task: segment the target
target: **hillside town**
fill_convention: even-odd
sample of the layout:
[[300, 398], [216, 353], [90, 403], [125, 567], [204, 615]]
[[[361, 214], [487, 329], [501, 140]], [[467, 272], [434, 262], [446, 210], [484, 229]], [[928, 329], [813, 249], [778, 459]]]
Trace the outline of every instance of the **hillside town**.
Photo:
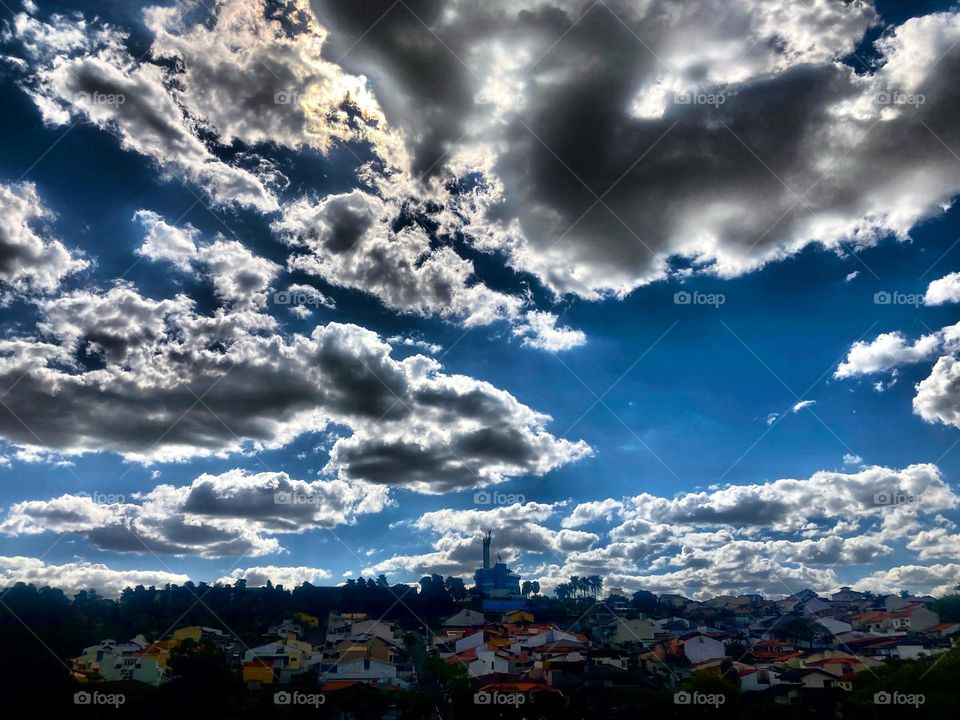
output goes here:
[[[475, 705], [494, 704], [517, 707], [538, 701], [565, 708], [581, 691], [644, 690], [671, 694], [674, 705], [727, 703], [732, 692], [742, 704], [807, 706], [834, 711], [854, 689], [858, 676], [877, 675], [879, 668], [940, 659], [954, 648], [960, 635], [960, 622], [942, 620], [935, 608], [939, 600], [930, 596], [878, 595], [843, 587], [827, 596], [806, 590], [773, 599], [756, 594], [725, 595], [697, 601], [678, 594], [626, 593], [614, 587], [601, 594], [602, 581], [572, 577], [568, 587], [575, 596], [562, 604], [534, 593], [502, 562], [490, 563], [490, 534], [484, 538], [482, 566], [476, 570], [474, 590], [456, 604], [456, 611], [429, 623], [412, 616], [395, 621], [346, 608], [331, 610], [323, 617], [301, 611], [262, 631], [259, 644], [244, 643], [223, 629], [196, 625], [181, 627], [149, 642], [142, 634], [123, 642], [105, 638], [71, 659], [73, 679], [84, 685], [128, 681], [158, 686], [170, 681], [172, 658], [203, 646], [218, 654], [229, 669], [240, 674], [248, 691], [275, 691], [274, 703], [309, 702], [320, 705], [339, 692], [359, 688], [390, 693], [437, 691], [442, 701], [457, 681], [472, 690]], [[912, 701], [889, 695], [890, 703]], [[873, 701], [886, 704], [882, 690]]]

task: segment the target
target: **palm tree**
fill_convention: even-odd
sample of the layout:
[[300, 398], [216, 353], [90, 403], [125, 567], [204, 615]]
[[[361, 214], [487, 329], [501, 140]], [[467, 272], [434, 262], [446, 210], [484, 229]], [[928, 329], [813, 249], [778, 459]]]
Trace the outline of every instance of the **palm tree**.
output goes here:
[[598, 596], [602, 588], [603, 580], [601, 576], [597, 575], [592, 575], [585, 579], [589, 587], [594, 598]]
[[570, 577], [570, 584], [574, 597], [576, 597], [578, 593], [583, 593], [585, 585], [584, 579], [579, 576], [574, 575]]
[[555, 589], [555, 594], [558, 599], [565, 600], [570, 598], [572, 590], [571, 584], [566, 583], [562, 583], [557, 585]]

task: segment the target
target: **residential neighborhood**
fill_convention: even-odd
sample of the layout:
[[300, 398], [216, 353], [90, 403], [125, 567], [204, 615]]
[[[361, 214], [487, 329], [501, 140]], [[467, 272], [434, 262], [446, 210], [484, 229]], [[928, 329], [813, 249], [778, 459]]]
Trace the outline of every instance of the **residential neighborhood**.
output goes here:
[[737, 696], [741, 706], [808, 707], [836, 714], [853, 691], [858, 677], [889, 665], [935, 660], [953, 650], [960, 638], [960, 622], [943, 622], [934, 608], [937, 598], [869, 594], [845, 588], [826, 596], [807, 590], [771, 599], [756, 595], [726, 595], [698, 601], [674, 594], [655, 595], [640, 591], [629, 597], [615, 587], [605, 597], [576, 599], [587, 610], [570, 623], [551, 599], [538, 595], [524, 599], [516, 609], [490, 611], [482, 594], [461, 600], [456, 611], [428, 624], [389, 620], [352, 609], [332, 610], [322, 617], [300, 611], [263, 630], [258, 644], [248, 645], [221, 629], [197, 625], [183, 626], [149, 642], [142, 634], [126, 640], [105, 639], [86, 648], [71, 661], [74, 680], [85, 685], [129, 681], [158, 687], [170, 681], [173, 656], [203, 646], [218, 652], [227, 667], [240, 674], [247, 691], [268, 693], [292, 687], [311, 689], [325, 700], [351, 688], [397, 694], [427, 692], [454, 678], [468, 682], [479, 706], [487, 700], [568, 708], [583, 690], [599, 693], [633, 690], [671, 693], [677, 706], [690, 697], [689, 689], [711, 684]]

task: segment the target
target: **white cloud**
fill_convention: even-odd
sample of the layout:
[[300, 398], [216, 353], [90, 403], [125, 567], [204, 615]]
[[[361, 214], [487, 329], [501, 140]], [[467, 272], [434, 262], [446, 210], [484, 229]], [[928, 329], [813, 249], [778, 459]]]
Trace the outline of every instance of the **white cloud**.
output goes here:
[[954, 356], [945, 356], [938, 359], [929, 376], [917, 385], [917, 390], [913, 403], [914, 412], [928, 422], [935, 422], [960, 428], [960, 364]]
[[284, 207], [281, 217], [272, 224], [273, 231], [295, 250], [288, 263], [289, 269], [307, 272], [337, 286], [360, 290], [374, 296], [391, 309], [424, 316], [434, 315], [461, 322], [467, 327], [488, 325], [498, 321], [511, 323], [515, 336], [521, 336], [525, 345], [557, 352], [581, 345], [587, 340], [582, 332], [565, 327], [557, 327], [557, 316], [548, 312], [524, 311], [525, 298], [494, 291], [474, 277], [474, 265], [446, 245], [434, 246], [428, 233], [418, 225], [407, 225], [396, 231], [395, 224], [412, 209], [358, 190], [346, 193], [329, 195], [318, 203], [305, 198]]
[[925, 305], [932, 306], [960, 302], [960, 272], [954, 272], [930, 283], [926, 292], [924, 299]]
[[133, 217], [145, 226], [146, 232], [143, 244], [137, 249], [137, 253], [154, 261], [167, 260], [183, 271], [190, 271], [192, 262], [197, 258], [196, 241], [200, 231], [188, 224], [183, 227], [176, 227], [169, 224], [157, 213], [147, 210], [138, 210]]
[[926, 566], [914, 565], [899, 566], [875, 572], [853, 584], [853, 588], [860, 591], [869, 591], [877, 593], [897, 593], [904, 589], [914, 594], [928, 594], [941, 595], [953, 593], [955, 587], [960, 581], [960, 564], [951, 563]]
[[552, 352], [558, 352], [571, 349], [586, 344], [586, 335], [582, 331], [572, 329], [568, 327], [557, 327], [558, 318], [555, 314], [541, 311], [527, 311], [519, 325], [513, 331], [515, 335], [523, 337], [523, 344]]
[[602, 518], [609, 522], [623, 511], [623, 504], [619, 501], [609, 498], [602, 501], [594, 501], [577, 504], [569, 516], [563, 519], [562, 526], [566, 528], [577, 528]]
[[878, 335], [872, 342], [857, 341], [851, 347], [846, 358], [837, 368], [834, 373], [834, 378], [844, 378], [889, 371], [900, 366], [929, 360], [933, 358], [942, 345], [942, 337], [937, 333], [923, 336], [910, 345], [900, 332], [891, 332]]
[[63, 126], [75, 118], [84, 118], [98, 127], [117, 135], [123, 148], [151, 158], [170, 174], [183, 175], [203, 187], [218, 205], [234, 203], [267, 212], [277, 209], [277, 201], [261, 180], [252, 173], [219, 160], [200, 139], [167, 87], [167, 75], [160, 66], [134, 59], [124, 46], [126, 37], [114, 28], [102, 27], [74, 17], [72, 26], [60, 16], [54, 25], [44, 25], [32, 19], [14, 22], [14, 36], [21, 42], [30, 64], [30, 74], [23, 82], [48, 125]]
[[250, 145], [277, 144], [297, 149], [307, 145], [323, 152], [346, 142], [370, 143], [379, 157], [391, 165], [404, 165], [408, 162], [399, 134], [391, 129], [365, 77], [344, 73], [340, 67], [322, 57], [328, 31], [317, 24], [307, 0], [293, 0], [280, 9], [261, 0], [224, 0], [216, 5], [209, 22], [197, 22], [189, 2], [145, 10], [145, 25], [155, 35], [151, 51], [156, 59], [177, 60], [175, 95], [193, 117], [201, 118], [206, 129], [214, 131], [225, 146], [239, 140]]
[[278, 552], [281, 548], [274, 535], [305, 532], [314, 529], [354, 523], [359, 515], [380, 512], [388, 502], [388, 488], [338, 480], [308, 482], [294, 479], [281, 472], [250, 474], [240, 470], [232, 470], [218, 475], [201, 475], [187, 486], [160, 485], [145, 493], [138, 493], [106, 504], [94, 496], [66, 494], [51, 500], [31, 500], [13, 504], [0, 524], [0, 532], [15, 536], [49, 532], [82, 534], [89, 543], [103, 550], [140, 553], [146, 552], [213, 557], [228, 555], [246, 555], [254, 557]]
[[[338, 49], [369, 28], [369, 36], [348, 54], [350, 68], [368, 73], [389, 118], [406, 131], [416, 167], [459, 188], [448, 204], [478, 248], [504, 252], [514, 268], [534, 273], [549, 288], [590, 298], [622, 294], [669, 275], [674, 258], [690, 260], [697, 271], [736, 276], [791, 255], [814, 243], [837, 251], [871, 246], [889, 234], [903, 240], [918, 222], [941, 213], [960, 188], [960, 168], [938, 143], [928, 143], [930, 128], [950, 146], [960, 141], [952, 113], [958, 97], [953, 78], [959, 58], [960, 21], [954, 12], [909, 19], [875, 42], [880, 58], [872, 72], [861, 73], [837, 60], [851, 53], [878, 18], [870, 3], [708, 2], [683, 7], [655, 0], [641, 4], [616, 0], [590, 8], [578, 3], [455, 3], [423, 11], [423, 25], [402, 13], [389, 13], [373, 29], [373, 9], [360, 6], [339, 12], [316, 9]], [[723, 98], [724, 103], [673, 102], [675, 93]], [[923, 103], [886, 103], [883, 96], [922, 95]], [[425, 63], [439, 69], [426, 84], [416, 70]], [[761, 120], [772, 112], [791, 119], [773, 126]], [[488, 93], [494, 102], [474, 102], [474, 93]], [[595, 198], [612, 187], [601, 206]], [[451, 51], [466, 64], [450, 63]]]
[[558, 531], [546, 527], [543, 523], [554, 516], [561, 505], [530, 502], [517, 503], [485, 510], [460, 510], [446, 509], [425, 513], [411, 523], [414, 528], [440, 535], [432, 544], [432, 551], [415, 555], [395, 555], [363, 570], [363, 574], [376, 574], [402, 571], [413, 575], [428, 572], [458, 575], [467, 575], [479, 566], [481, 533], [491, 531], [494, 537], [494, 552], [509, 564], [528, 552], [535, 555], [553, 555], [587, 549], [600, 539], [596, 534], [564, 528]]
[[[436, 492], [496, 482], [518, 475], [540, 475], [591, 454], [586, 443], [557, 438], [545, 429], [551, 418], [526, 406], [510, 394], [475, 378], [443, 373], [441, 364], [420, 354], [399, 361], [391, 357], [391, 347], [372, 332], [354, 325], [334, 323], [315, 327], [309, 335], [273, 335], [276, 321], [257, 308], [267, 274], [253, 271], [248, 282], [243, 272], [259, 267], [241, 252], [236, 264], [214, 270], [214, 285], [225, 300], [251, 300], [199, 316], [185, 295], [157, 302], [143, 297], [127, 283], [103, 293], [80, 291], [40, 303], [42, 340], [12, 336], [0, 341], [0, 377], [7, 377], [5, 403], [19, 420], [0, 421], [0, 433], [17, 446], [41, 445], [64, 454], [110, 451], [141, 462], [174, 460], [284, 445], [297, 437], [339, 423], [353, 431], [333, 444], [326, 470], [343, 478]], [[106, 365], [91, 370], [78, 366], [76, 358], [84, 354], [101, 356]]]
[[330, 579], [332, 575], [328, 569], [300, 566], [260, 566], [233, 570], [230, 574], [219, 578], [217, 582], [227, 584], [235, 584], [238, 579], [246, 579], [248, 587], [264, 587], [268, 580], [275, 586], [282, 585], [286, 589], [290, 589], [305, 582], [318, 585], [322, 581]]
[[38, 558], [16, 557], [0, 557], [0, 586], [9, 586], [18, 582], [31, 583], [37, 586], [49, 586], [63, 589], [66, 593], [74, 593], [91, 588], [106, 596], [117, 596], [125, 588], [139, 585], [161, 587], [167, 584], [182, 584], [190, 579], [187, 575], [169, 572], [146, 570], [114, 570], [100, 563], [77, 562], [58, 565], [48, 564]]
[[264, 307], [267, 301], [267, 292], [272, 281], [281, 269], [278, 265], [253, 253], [239, 241], [219, 238], [213, 242], [202, 246], [198, 252], [198, 261], [204, 265], [206, 271], [212, 279], [215, 293], [222, 301], [234, 307], [254, 306], [260, 308]]
[[58, 240], [47, 236], [41, 226], [42, 222], [51, 217], [50, 211], [42, 204], [35, 186], [31, 183], [26, 182], [15, 185], [0, 184], [0, 214], [4, 218], [0, 228], [0, 288], [10, 288], [19, 293], [31, 291], [43, 292], [55, 290], [64, 277], [87, 267], [89, 263], [73, 254]]

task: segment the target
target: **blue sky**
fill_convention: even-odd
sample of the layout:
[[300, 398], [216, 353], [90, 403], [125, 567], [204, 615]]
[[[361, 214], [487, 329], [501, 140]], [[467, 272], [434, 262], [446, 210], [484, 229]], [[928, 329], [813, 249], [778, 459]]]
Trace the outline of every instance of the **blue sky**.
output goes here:
[[[363, 572], [413, 582], [426, 571], [468, 575], [476, 565], [479, 530], [493, 527], [495, 550], [547, 589], [572, 574], [602, 574], [610, 587], [703, 594], [838, 587], [941, 592], [957, 583], [960, 383], [954, 373], [959, 269], [960, 127], [950, 71], [960, 64], [960, 19], [946, 3], [815, 4], [807, 15], [780, 4], [721, 3], [665, 21], [657, 2], [642, 16], [623, 4], [533, 3], [516, 23], [517, 8], [409, 3], [369, 15], [323, 4], [229, 0], [212, 9], [181, 3], [116, 10], [113, 3], [46, 3], [4, 9], [0, 157], [4, 408], [0, 409], [0, 577], [76, 587], [227, 578], [334, 583]], [[304, 493], [315, 513], [293, 513], [275, 502], [283, 490]], [[276, 296], [291, 286], [315, 294], [296, 314]], [[886, 490], [911, 496], [902, 506], [886, 507], [873, 496]], [[480, 486], [500, 494], [492, 505], [474, 500]], [[883, 92], [922, 100], [884, 105]], [[696, 93], [724, 100], [697, 108]]]

